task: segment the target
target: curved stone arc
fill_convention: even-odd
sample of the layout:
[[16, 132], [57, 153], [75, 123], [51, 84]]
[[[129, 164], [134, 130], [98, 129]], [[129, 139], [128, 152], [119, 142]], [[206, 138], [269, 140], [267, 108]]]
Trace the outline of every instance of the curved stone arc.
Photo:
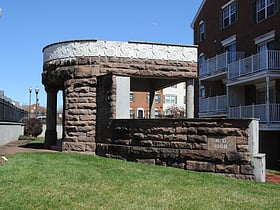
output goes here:
[[178, 45], [155, 43], [126, 42], [112, 41], [86, 40], [74, 40], [70, 41], [56, 43], [46, 46], [43, 50], [43, 62], [46, 63], [46, 62], [58, 59], [64, 59], [76, 57], [87, 56], [99, 56], [118, 57], [129, 58], [152, 59], [172, 60], [183, 61], [197, 61], [197, 50], [196, 46]]

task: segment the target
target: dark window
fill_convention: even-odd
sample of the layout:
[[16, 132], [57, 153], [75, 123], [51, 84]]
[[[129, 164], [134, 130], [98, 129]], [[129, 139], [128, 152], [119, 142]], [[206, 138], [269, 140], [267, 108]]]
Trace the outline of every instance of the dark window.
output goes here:
[[[155, 94], [154, 99], [155, 103], [160, 103], [160, 94], [156, 93]], [[146, 102], [149, 103], [150, 103], [149, 99], [150, 101], [150, 96], [149, 92], [146, 96]]]
[[276, 4], [275, 0], [257, 0], [256, 3], [256, 14], [257, 22], [260, 22], [265, 19], [271, 16], [276, 13], [277, 7], [276, 9]]
[[225, 28], [234, 23], [237, 19], [237, 13], [236, 2], [233, 2], [233, 3], [223, 9], [222, 15], [223, 21], [223, 28]]
[[202, 41], [206, 38], [205, 33], [205, 23], [203, 22], [201, 22], [199, 26], [199, 41]]
[[225, 52], [227, 52], [227, 62], [228, 64], [236, 61], [236, 45], [237, 44], [233, 43], [232, 44], [225, 46]]
[[135, 102], [135, 94], [134, 93], [130, 93], [130, 102]]

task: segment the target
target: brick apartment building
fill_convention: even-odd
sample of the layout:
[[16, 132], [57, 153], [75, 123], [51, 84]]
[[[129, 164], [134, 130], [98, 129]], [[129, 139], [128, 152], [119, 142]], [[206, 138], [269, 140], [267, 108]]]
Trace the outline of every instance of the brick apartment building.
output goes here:
[[261, 153], [266, 153], [267, 168], [280, 170], [280, 39], [280, 27], [279, 0], [221, 0], [217, 1], [209, 0], [203, 0], [199, 9], [192, 23], [192, 27], [194, 31], [194, 44], [198, 45], [199, 67], [199, 89], [197, 93], [199, 100], [199, 104], [198, 117], [260, 118], [260, 143], [259, 148]]
[[[176, 84], [166, 88], [156, 91], [154, 99], [155, 100], [155, 104], [154, 111], [155, 109], [155, 114], [154, 118], [160, 118], [173, 117], [178, 118], [184, 116], [186, 113], [186, 84], [183, 82]], [[151, 93], [145, 92], [130, 92], [130, 119], [150, 119], [150, 104], [149, 94]], [[180, 113], [173, 113], [176, 111], [180, 111]]]
[[[149, 113], [150, 107], [150, 97], [150, 93], [146, 92], [130, 92], [130, 118], [133, 119], [149, 119], [150, 117], [150, 111]], [[163, 91], [161, 90], [155, 92], [154, 100], [155, 104], [154, 111], [155, 109], [155, 118], [161, 118], [161, 117], [163, 113]]]

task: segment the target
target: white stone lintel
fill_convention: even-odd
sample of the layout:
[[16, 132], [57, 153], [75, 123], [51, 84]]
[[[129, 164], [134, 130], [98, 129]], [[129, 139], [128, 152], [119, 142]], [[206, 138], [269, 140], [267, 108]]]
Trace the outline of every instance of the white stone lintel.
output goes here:
[[138, 42], [136, 41], [123, 42], [115, 41], [84, 40], [74, 40], [72, 41], [68, 41], [51, 44], [47, 46], [43, 49], [43, 59], [44, 63], [53, 60], [60, 59], [64, 59], [77, 57], [84, 56], [101, 56], [116, 57], [129, 58], [152, 59], [170, 60], [183, 61], [188, 61], [197, 62], [197, 46], [191, 45], [163, 44], [165, 43]]

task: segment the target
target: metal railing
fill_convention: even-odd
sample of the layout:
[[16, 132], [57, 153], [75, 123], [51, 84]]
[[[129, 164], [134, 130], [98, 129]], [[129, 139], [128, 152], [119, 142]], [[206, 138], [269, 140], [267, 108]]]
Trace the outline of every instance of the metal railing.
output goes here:
[[206, 74], [210, 74], [215, 72], [223, 70], [226, 71], [229, 63], [233, 62], [237, 60], [243, 59], [245, 54], [244, 52], [238, 52], [232, 53], [227, 52], [220, 54], [213, 57], [204, 61], [199, 64], [199, 75], [201, 76]]
[[2, 98], [0, 98], [0, 121], [5, 122], [3, 121], [10, 122], [19, 122], [24, 118], [28, 116], [28, 112], [24, 110], [17, 107], [8, 101]]
[[237, 61], [229, 64], [228, 67], [228, 80], [232, 79], [255, 73], [260, 71], [267, 70], [280, 70], [280, 51], [268, 50], [266, 51], [265, 51]]
[[229, 117], [232, 118], [256, 118], [260, 119], [260, 122], [265, 123], [279, 123], [280, 121], [280, 104], [270, 103], [272, 104], [260, 104], [244, 106], [232, 107], [228, 107], [229, 109]]
[[199, 112], [204, 113], [215, 112], [219, 112], [226, 111], [227, 105], [227, 97], [226, 95], [222, 95], [222, 96], [211, 97], [205, 98], [200, 99], [199, 104]]

